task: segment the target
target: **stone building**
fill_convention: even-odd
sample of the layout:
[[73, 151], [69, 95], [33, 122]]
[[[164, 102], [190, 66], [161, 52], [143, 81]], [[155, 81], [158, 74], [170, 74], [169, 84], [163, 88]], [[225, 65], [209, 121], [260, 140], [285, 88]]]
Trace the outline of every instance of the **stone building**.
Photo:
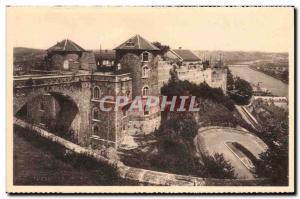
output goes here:
[[129, 73], [132, 80], [132, 99], [138, 96], [142, 96], [143, 111], [133, 111], [130, 116], [129, 129], [134, 132], [151, 133], [154, 129], [159, 127], [160, 121], [160, 110], [159, 106], [153, 107], [148, 111], [146, 105], [146, 101], [148, 96], [160, 96], [160, 89], [158, 86], [158, 65], [160, 58], [159, 54], [160, 50], [148, 41], [139, 35], [135, 35], [117, 47], [115, 48], [116, 52], [116, 63], [120, 66], [119, 70]]
[[194, 83], [199, 84], [205, 82], [211, 87], [216, 88], [221, 88], [225, 95], [227, 91], [227, 69], [220, 67], [215, 67], [211, 65], [204, 62], [190, 50], [182, 49], [177, 49], [175, 50], [171, 50], [167, 52], [164, 56], [166, 56], [168, 61], [166, 62], [161, 62], [158, 69], [160, 74], [161, 79], [159, 79], [159, 85], [162, 86], [167, 82], [171, 75], [166, 71], [174, 68], [177, 73], [179, 80], [187, 80]]
[[[54, 74], [45, 76], [19, 77], [19, 81], [15, 80], [14, 84], [24, 98], [18, 98], [20, 103], [27, 102], [25, 106], [21, 109], [27, 120], [84, 146], [101, 147], [113, 147], [118, 148], [125, 135], [129, 134], [150, 133], [160, 126], [160, 111], [159, 106], [154, 107], [149, 110], [145, 107], [148, 96], [158, 96], [160, 92], [158, 85], [158, 72], [159, 50], [149, 42], [137, 34], [115, 49], [115, 53], [116, 58], [114, 63], [116, 67], [111, 67], [111, 71], [105, 72], [97, 71], [96, 66], [96, 60], [94, 54], [85, 50], [71, 40], [63, 40], [47, 50], [45, 70], [55, 72]], [[128, 103], [110, 111], [104, 111], [100, 109], [101, 102], [106, 107], [116, 107], [115, 96], [125, 96], [129, 99]], [[128, 111], [128, 107], [132, 104], [132, 99], [137, 96], [141, 96], [143, 106], [143, 110]], [[113, 96], [111, 100], [102, 101], [104, 96]]]
[[96, 69], [96, 65], [95, 58], [93, 53], [84, 49], [77, 44], [72, 41], [68, 39], [66, 39], [59, 42], [53, 46], [48, 49], [47, 50], [47, 54], [45, 67], [44, 69], [49, 71], [58, 70], [56, 71], [71, 72], [76, 72], [80, 70], [94, 70]]
[[95, 54], [96, 63], [98, 68], [101, 67], [113, 67], [115, 64], [115, 51], [113, 50], [106, 50], [108, 49], [103, 50], [99, 49], [101, 50], [98, 52], [93, 53]]

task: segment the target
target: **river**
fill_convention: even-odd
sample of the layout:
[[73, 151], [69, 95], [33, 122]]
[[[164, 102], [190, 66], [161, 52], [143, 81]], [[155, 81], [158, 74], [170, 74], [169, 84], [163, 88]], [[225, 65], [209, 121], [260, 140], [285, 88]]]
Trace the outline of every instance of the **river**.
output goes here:
[[260, 85], [261, 87], [265, 87], [275, 95], [279, 96], [283, 96], [288, 98], [288, 84], [283, 83], [283, 82], [265, 74], [251, 69], [246, 65], [241, 65], [243, 66], [237, 65], [230, 65], [229, 68], [234, 76], [237, 76], [250, 82], [253, 84], [258, 84], [256, 83], [261, 82]]

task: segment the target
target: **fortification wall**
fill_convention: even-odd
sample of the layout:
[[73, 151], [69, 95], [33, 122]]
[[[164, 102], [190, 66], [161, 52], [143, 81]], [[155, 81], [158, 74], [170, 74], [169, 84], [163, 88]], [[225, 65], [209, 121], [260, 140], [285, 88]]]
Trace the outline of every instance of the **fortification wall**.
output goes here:
[[142, 185], [150, 185], [173, 186], [216, 186], [220, 185], [225, 186], [251, 186], [266, 185], [267, 181], [264, 179], [247, 180], [245, 179], [221, 179], [203, 178], [190, 176], [178, 175], [170, 173], [160, 172], [131, 167], [126, 166], [122, 162], [108, 159], [98, 154], [94, 151], [80, 146], [61, 138], [50, 133], [36, 126], [31, 125], [21, 120], [14, 118], [14, 124], [19, 126], [25, 128], [32, 130], [32, 132], [59, 144], [71, 151], [79, 154], [83, 154], [89, 157], [93, 158], [101, 164], [105, 164], [114, 168], [116, 168], [119, 177], [136, 182]]

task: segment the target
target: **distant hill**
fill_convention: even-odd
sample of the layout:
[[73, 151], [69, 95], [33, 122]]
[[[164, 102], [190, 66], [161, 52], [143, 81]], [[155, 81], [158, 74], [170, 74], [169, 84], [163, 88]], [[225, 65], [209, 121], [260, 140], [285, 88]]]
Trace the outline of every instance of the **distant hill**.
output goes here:
[[21, 67], [23, 71], [23, 72], [27, 73], [29, 71], [33, 69], [39, 69], [42, 67], [44, 59], [46, 55], [47, 54], [45, 50], [39, 49], [28, 48], [20, 47], [15, 47], [13, 50], [13, 60], [14, 70]]
[[220, 54], [222, 59], [225, 63], [230, 64], [235, 63], [252, 61], [263, 60], [268, 60], [272, 61], [276, 60], [281, 61], [287, 61], [288, 59], [288, 53], [277, 53], [261, 52], [233, 51], [214, 51], [196, 50], [198, 51], [194, 51], [201, 59], [206, 58], [208, 61], [211, 57], [212, 60], [220, 60]]
[[13, 50], [14, 62], [22, 62], [31, 60], [31, 61], [43, 59], [46, 55], [46, 51], [41, 49], [26, 48], [22, 47], [15, 47]]
[[[197, 50], [193, 52], [195, 52], [200, 58], [209, 60], [211, 58], [212, 61], [219, 60], [221, 53], [222, 60], [227, 64], [252, 61], [263, 60], [286, 62], [288, 61], [288, 53], [280, 53], [258, 52], [236, 51], [213, 51], [201, 50]], [[46, 55], [46, 50], [40, 49], [29, 48], [21, 47], [15, 47], [13, 52], [14, 56], [14, 63], [20, 63], [32, 65], [33, 68], [40, 64], [43, 60]], [[96, 54], [99, 53], [99, 50], [93, 50]], [[105, 54], [105, 50], [103, 50], [103, 54]]]

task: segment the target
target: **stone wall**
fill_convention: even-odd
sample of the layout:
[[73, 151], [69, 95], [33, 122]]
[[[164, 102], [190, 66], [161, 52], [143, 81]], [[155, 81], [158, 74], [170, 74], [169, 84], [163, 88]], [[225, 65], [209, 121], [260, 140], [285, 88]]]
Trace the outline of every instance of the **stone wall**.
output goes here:
[[27, 128], [31, 130], [39, 135], [59, 144], [69, 150], [79, 154], [83, 154], [89, 157], [93, 158], [101, 164], [104, 164], [116, 168], [119, 177], [139, 183], [141, 185], [148, 185], [171, 186], [250, 186], [267, 185], [268, 181], [265, 179], [256, 179], [252, 180], [240, 179], [223, 179], [203, 178], [191, 176], [186, 176], [163, 172], [160, 172], [138, 168], [130, 167], [123, 164], [122, 162], [108, 159], [100, 155], [94, 151], [80, 146], [61, 138], [50, 133], [38, 127], [29, 124], [21, 120], [14, 118], [14, 124], [19, 126], [23, 128]]

